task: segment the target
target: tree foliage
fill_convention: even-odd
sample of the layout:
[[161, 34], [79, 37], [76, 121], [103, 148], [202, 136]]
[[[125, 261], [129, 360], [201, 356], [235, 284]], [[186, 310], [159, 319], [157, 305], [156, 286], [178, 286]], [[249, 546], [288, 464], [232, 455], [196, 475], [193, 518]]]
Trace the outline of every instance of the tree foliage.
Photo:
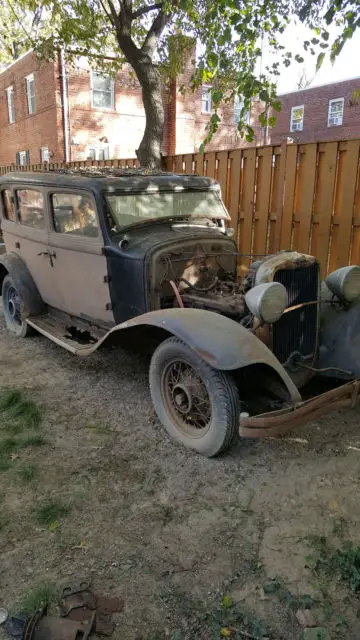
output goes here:
[[[160, 148], [164, 119], [161, 97], [161, 82], [179, 70], [190, 36], [198, 43], [196, 71], [187, 90], [196, 88], [203, 83], [211, 85], [213, 110], [205, 143], [212, 137], [220, 122], [219, 109], [222, 103], [233, 100], [236, 94], [241, 98], [242, 109], [238, 126], [240, 132], [251, 140], [255, 132], [244, 121], [254, 95], [275, 111], [281, 109], [276, 94], [276, 81], [281, 72], [281, 66], [304, 62], [302, 55], [287, 51], [281, 43], [281, 37], [290, 21], [296, 16], [314, 30], [314, 38], [304, 43], [305, 50], [317, 55], [317, 64], [319, 68], [328, 51], [333, 60], [360, 24], [359, 0], [294, 0], [293, 6], [284, 0], [40, 0], [18, 0], [15, 11], [11, 0], [0, 0], [0, 38], [8, 43], [2, 56], [3, 60], [8, 61], [15, 44], [21, 40], [22, 47], [31, 46], [45, 56], [52, 57], [59, 48], [64, 48], [70, 61], [73, 56], [84, 55], [92, 61], [92, 66], [108, 73], [114, 73], [126, 62], [130, 64], [142, 88], [146, 119], [145, 135], [139, 149], [140, 160], [152, 167], [160, 162]], [[330, 42], [328, 26], [334, 23], [342, 25], [341, 32], [334, 42]], [[264, 50], [276, 53], [276, 62], [268, 63], [262, 59]], [[266, 108], [259, 118], [262, 125], [273, 124], [274, 118], [269, 123], [268, 112]]]

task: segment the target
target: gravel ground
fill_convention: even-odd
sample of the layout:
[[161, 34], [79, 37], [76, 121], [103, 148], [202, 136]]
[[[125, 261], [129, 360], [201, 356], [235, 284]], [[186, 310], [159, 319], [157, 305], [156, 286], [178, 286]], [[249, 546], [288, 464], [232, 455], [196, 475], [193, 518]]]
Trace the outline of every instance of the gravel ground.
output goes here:
[[[15, 611], [25, 592], [44, 581], [58, 586], [89, 578], [98, 592], [123, 596], [125, 609], [116, 618], [115, 640], [163, 638], [218, 638], [222, 597], [228, 593], [237, 609], [263, 624], [270, 639], [299, 639], [301, 630], [290, 606], [263, 587], [276, 576], [294, 598], [307, 593], [325, 609], [324, 600], [331, 600], [333, 610], [325, 624], [337, 638], [359, 639], [355, 602], [344, 602], [347, 592], [333, 580], [325, 586], [304, 564], [309, 551], [305, 539], [309, 534], [326, 536], [332, 542], [339, 543], [340, 528], [353, 543], [360, 543], [360, 512], [358, 498], [360, 479], [360, 454], [359, 409], [332, 414], [279, 440], [241, 441], [227, 456], [209, 461], [170, 442], [154, 415], [147, 385], [148, 358], [143, 355], [136, 355], [117, 349], [96, 354], [90, 358], [78, 359], [40, 336], [19, 340], [6, 333], [0, 314], [0, 387], [16, 387], [30, 394], [44, 413], [41, 432], [47, 440], [43, 447], [23, 449], [12, 461], [10, 469], [0, 474], [1, 512], [4, 527], [0, 528], [0, 605]], [[37, 506], [50, 496], [72, 505], [55, 530], [39, 526], [33, 514]], [[25, 484], [19, 480], [18, 468], [27, 462], [37, 466], [35, 478]], [[206, 611], [212, 623], [199, 623], [199, 611]]]

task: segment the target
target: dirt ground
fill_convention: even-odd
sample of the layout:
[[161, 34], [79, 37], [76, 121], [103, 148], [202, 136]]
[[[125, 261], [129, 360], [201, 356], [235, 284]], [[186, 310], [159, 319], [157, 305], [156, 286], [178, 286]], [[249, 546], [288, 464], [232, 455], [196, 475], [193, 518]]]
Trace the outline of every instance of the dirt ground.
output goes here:
[[[324, 580], [305, 567], [309, 549], [306, 537], [319, 534], [336, 545], [345, 531], [347, 539], [360, 544], [360, 453], [359, 410], [334, 413], [281, 439], [242, 441], [226, 456], [209, 461], [170, 442], [154, 415], [147, 385], [148, 357], [117, 350], [98, 353], [90, 358], [78, 359], [40, 336], [19, 340], [6, 333], [0, 312], [0, 388], [13, 387], [29, 393], [44, 414], [40, 433], [46, 438], [45, 446], [22, 449], [13, 457], [10, 468], [0, 473], [1, 514], [3, 525], [0, 529], [0, 604], [15, 612], [26, 592], [44, 581], [57, 587], [88, 578], [99, 593], [119, 595], [124, 599], [124, 611], [117, 615], [113, 640], [169, 638], [218, 638], [230, 609], [245, 615], [243, 622], [253, 637], [285, 640], [302, 638], [292, 604], [306, 593], [334, 638], [359, 639], [359, 622], [354, 597], [334, 578]], [[34, 516], [37, 506], [50, 497], [64, 502], [72, 508], [54, 527], [39, 526]], [[36, 475], [26, 483], [19, 481], [18, 466], [28, 463], [36, 465]], [[281, 589], [268, 589], [268, 585], [281, 584]]]

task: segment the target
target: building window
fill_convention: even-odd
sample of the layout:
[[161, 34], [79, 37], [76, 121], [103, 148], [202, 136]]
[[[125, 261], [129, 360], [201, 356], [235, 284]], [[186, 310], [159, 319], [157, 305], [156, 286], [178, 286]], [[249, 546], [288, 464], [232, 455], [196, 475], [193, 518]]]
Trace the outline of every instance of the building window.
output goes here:
[[30, 153], [27, 149], [26, 151], [21, 151], [16, 153], [16, 164], [19, 165], [24, 166], [30, 164]]
[[6, 89], [7, 98], [8, 114], [9, 123], [11, 124], [15, 122], [15, 118], [14, 97], [14, 90], [12, 86]]
[[101, 144], [103, 145], [98, 144], [100, 145], [92, 145], [88, 147], [87, 154], [87, 159], [92, 160], [106, 160], [110, 158], [110, 148], [109, 144]]
[[36, 109], [35, 96], [35, 90], [34, 75], [32, 74], [26, 77], [26, 93], [27, 97], [28, 113], [30, 114], [34, 114]]
[[108, 76], [104, 76], [98, 73], [93, 71], [91, 76], [92, 86], [92, 107], [103, 109], [115, 110], [114, 93], [114, 79]]
[[303, 129], [304, 115], [304, 106], [302, 105], [303, 106], [298, 106], [292, 107], [291, 112], [290, 128], [290, 132], [298, 131], [302, 131]]
[[202, 89], [202, 113], [206, 113], [210, 114], [212, 109], [211, 91], [211, 87], [207, 86], [203, 86]]
[[44, 216], [44, 200], [43, 195], [41, 192], [31, 189], [17, 190], [18, 209], [21, 223], [38, 229], [42, 229], [45, 227]]
[[[243, 110], [244, 106], [244, 102], [243, 98], [240, 98], [239, 95], [235, 95], [234, 102], [234, 124], [237, 126], [240, 120], [242, 110]], [[245, 123], [245, 124], [249, 125], [250, 123], [250, 110], [249, 110], [245, 112], [243, 119]]]
[[40, 150], [40, 159], [41, 163], [45, 163], [49, 162], [50, 157], [49, 155], [49, 151], [48, 147], [42, 147]]
[[328, 127], [334, 126], [338, 126], [342, 125], [343, 121], [344, 103], [344, 98], [334, 99], [329, 101], [328, 114]]

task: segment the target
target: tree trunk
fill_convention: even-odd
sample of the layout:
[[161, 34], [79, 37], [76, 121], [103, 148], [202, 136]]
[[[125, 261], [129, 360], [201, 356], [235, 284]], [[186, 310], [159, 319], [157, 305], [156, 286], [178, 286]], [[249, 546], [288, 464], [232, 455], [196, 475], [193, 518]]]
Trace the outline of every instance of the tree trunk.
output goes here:
[[162, 98], [162, 86], [160, 73], [154, 64], [148, 58], [146, 61], [142, 61], [137, 64], [135, 71], [140, 83], [142, 90], [142, 96], [146, 119], [145, 129], [143, 137], [138, 149], [136, 150], [137, 156], [141, 166], [150, 169], [159, 169], [161, 166], [161, 151], [164, 129], [164, 108]]

